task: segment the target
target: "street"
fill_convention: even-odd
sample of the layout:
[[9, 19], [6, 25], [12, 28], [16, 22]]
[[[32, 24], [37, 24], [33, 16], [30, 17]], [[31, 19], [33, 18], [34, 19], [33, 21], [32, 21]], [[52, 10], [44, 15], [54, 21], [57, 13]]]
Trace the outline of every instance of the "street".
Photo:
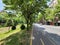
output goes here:
[[45, 36], [42, 32], [42, 30], [45, 30], [45, 28], [40, 27], [40, 30], [39, 27], [35, 26], [33, 26], [32, 37], [32, 45], [56, 45], [55, 42], [48, 38], [46, 34]]

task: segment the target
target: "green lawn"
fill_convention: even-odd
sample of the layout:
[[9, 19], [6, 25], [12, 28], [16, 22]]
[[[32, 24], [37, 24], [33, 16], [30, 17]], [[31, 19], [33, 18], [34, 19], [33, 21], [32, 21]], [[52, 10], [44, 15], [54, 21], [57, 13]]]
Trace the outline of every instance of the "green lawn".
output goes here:
[[29, 45], [30, 43], [30, 32], [28, 32], [25, 30], [21, 30], [19, 25], [18, 25], [16, 30], [11, 31], [13, 30], [9, 31], [11, 32], [5, 32], [7, 33], [0, 34], [0, 45]]
[[13, 34], [17, 33], [21, 30], [19, 25], [18, 25], [16, 30], [12, 30], [5, 33], [0, 33], [0, 40], [4, 39], [8, 37]]

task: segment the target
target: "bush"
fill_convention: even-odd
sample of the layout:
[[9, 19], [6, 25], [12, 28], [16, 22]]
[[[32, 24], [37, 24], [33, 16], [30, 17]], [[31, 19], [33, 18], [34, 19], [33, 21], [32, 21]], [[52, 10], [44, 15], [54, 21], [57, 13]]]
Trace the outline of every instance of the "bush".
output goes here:
[[25, 29], [25, 25], [22, 24], [20, 28], [22, 29], [20, 30], [24, 30]]
[[16, 26], [12, 26], [12, 30], [15, 30], [16, 28]]
[[14, 26], [18, 25], [18, 24], [17, 20], [14, 20], [13, 18], [13, 24]]
[[6, 22], [6, 19], [2, 18], [1, 20], [0, 18], [0, 23], [1, 27], [4, 27]]
[[6, 26], [12, 26], [13, 24], [11, 19], [8, 19], [5, 25]]

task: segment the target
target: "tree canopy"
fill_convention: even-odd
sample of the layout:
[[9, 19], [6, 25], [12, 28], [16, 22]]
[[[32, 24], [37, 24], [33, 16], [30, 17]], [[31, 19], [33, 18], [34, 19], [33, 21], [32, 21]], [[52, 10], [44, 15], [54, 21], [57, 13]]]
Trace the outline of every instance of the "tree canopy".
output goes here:
[[44, 12], [44, 9], [48, 7], [47, 4], [47, 0], [3, 0], [3, 2], [6, 6], [5, 7], [6, 11], [7, 9], [10, 10], [15, 10], [18, 14], [18, 11], [21, 11], [22, 14], [26, 20], [27, 24], [27, 29], [31, 24], [32, 26], [33, 21], [34, 23], [34, 18], [33, 18], [36, 13], [37, 15], [40, 11], [43, 15]]

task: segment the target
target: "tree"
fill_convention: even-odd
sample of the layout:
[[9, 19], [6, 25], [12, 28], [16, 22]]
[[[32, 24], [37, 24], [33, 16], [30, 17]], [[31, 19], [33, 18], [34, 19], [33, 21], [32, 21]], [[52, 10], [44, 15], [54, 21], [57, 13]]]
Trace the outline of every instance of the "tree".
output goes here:
[[54, 10], [55, 12], [55, 16], [58, 16], [60, 20], [60, 0], [57, 0], [58, 4], [56, 5]]
[[55, 10], [52, 8], [47, 8], [45, 12], [46, 16], [45, 15], [46, 20], [53, 20], [55, 16]]
[[25, 19], [27, 23], [27, 29], [28, 31], [30, 27], [31, 29], [32, 25], [33, 21], [34, 23], [34, 18], [32, 18], [36, 15], [34, 14], [38, 14], [40, 11], [43, 15], [44, 11], [44, 9], [48, 7], [47, 4], [47, 0], [3, 0], [3, 4], [4, 2], [6, 4], [5, 9], [13, 10], [17, 11], [15, 12], [21, 11], [21, 12]]

